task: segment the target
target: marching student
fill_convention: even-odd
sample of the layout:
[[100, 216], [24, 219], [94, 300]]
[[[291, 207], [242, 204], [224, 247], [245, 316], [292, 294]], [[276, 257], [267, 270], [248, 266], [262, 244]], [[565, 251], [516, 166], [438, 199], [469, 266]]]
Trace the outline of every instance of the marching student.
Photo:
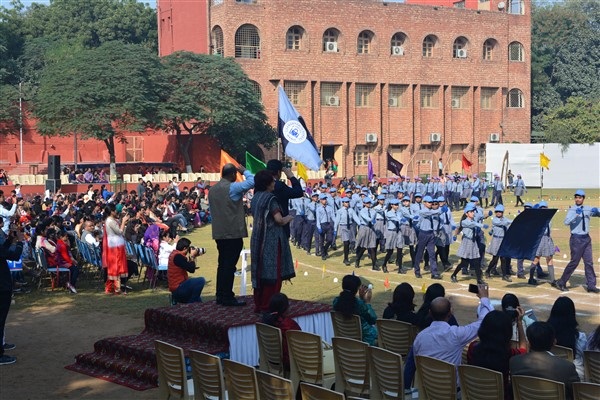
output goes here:
[[[316, 211], [317, 201], [319, 194], [315, 192], [313, 192], [309, 201], [306, 202], [305, 213], [306, 211], [306, 217], [302, 233], [302, 246], [309, 256], [311, 253], [311, 248], [314, 235], [315, 237], [316, 227]], [[315, 248], [317, 245], [315, 242]]]
[[376, 252], [376, 235], [373, 227], [375, 220], [375, 213], [371, 208], [372, 201], [370, 197], [365, 197], [363, 200], [363, 207], [358, 215], [360, 220], [356, 242], [356, 255], [355, 268], [360, 268], [360, 261], [364, 252], [368, 249], [372, 262], [372, 269], [378, 272], [379, 268], [377, 265]]
[[350, 208], [350, 199], [344, 196], [341, 201], [342, 206], [336, 214], [334, 226], [334, 241], [339, 231], [343, 245], [343, 257], [344, 255], [343, 263], [348, 266], [350, 265], [349, 256], [350, 247], [351, 243], [355, 243], [355, 233], [354, 226], [360, 224], [360, 221], [354, 209]]
[[461, 244], [457, 252], [457, 256], [461, 258], [461, 261], [455, 269], [451, 277], [452, 282], [457, 283], [458, 281], [456, 277], [463, 264], [469, 264], [471, 268], [475, 270], [478, 284], [482, 284], [485, 283], [482, 278], [480, 259], [480, 247], [478, 243], [479, 230], [483, 229], [487, 229], [489, 226], [475, 222], [474, 218], [475, 212], [475, 205], [472, 203], [468, 203], [464, 210], [464, 214], [460, 223], [459, 230], [461, 230], [463, 234]]
[[524, 203], [521, 197], [524, 193], [527, 193], [527, 189], [523, 180], [521, 176], [521, 174], [517, 174], [517, 179], [514, 183], [514, 194], [516, 197], [516, 202], [515, 206], [519, 206], [519, 203], [524, 206]]
[[502, 272], [502, 280], [509, 282], [513, 282], [510, 278], [508, 268], [509, 270], [510, 258], [508, 257], [502, 257], [498, 256], [498, 251], [508, 228], [513, 221], [504, 217], [504, 206], [500, 204], [495, 207], [495, 215], [492, 221], [492, 229], [490, 233], [492, 237], [490, 244], [487, 249], [487, 253], [492, 255], [492, 259], [489, 264], [485, 274], [487, 278], [491, 278], [491, 275], [499, 275], [496, 268], [499, 258]]
[[411, 266], [414, 262], [415, 254], [415, 247], [417, 243], [417, 237], [415, 229], [413, 227], [413, 213], [411, 209], [410, 198], [409, 196], [404, 196], [401, 201], [402, 205], [400, 208], [400, 212], [402, 216], [401, 223], [401, 231], [404, 245], [409, 247], [409, 252], [411, 259]]
[[416, 278], [421, 278], [420, 267], [420, 263], [426, 249], [428, 253], [432, 279], [441, 279], [441, 275], [438, 273], [435, 252], [436, 235], [440, 228], [440, 219], [439, 221], [440, 210], [432, 208], [433, 199], [429, 196], [425, 196], [423, 200], [423, 209], [418, 212], [413, 218], [418, 226], [417, 232], [418, 236], [418, 240], [415, 259], [413, 263], [414, 270]]
[[438, 233], [436, 241], [436, 257], [438, 254], [445, 271], [451, 268], [451, 264], [449, 261], [450, 246], [453, 242], [453, 232], [456, 228], [456, 224], [452, 215], [452, 212], [447, 205], [444, 196], [440, 196], [435, 200], [438, 202], [441, 213], [440, 218], [441, 227]]
[[399, 211], [399, 199], [391, 199], [389, 202], [389, 208], [386, 214], [385, 250], [387, 251], [383, 263], [383, 272], [388, 273], [387, 265], [395, 249], [397, 252], [395, 264], [398, 268], [398, 273], [405, 273], [402, 269], [403, 238], [400, 230], [402, 215]]
[[584, 206], [585, 196], [585, 192], [580, 189], [575, 192], [574, 197], [575, 205], [570, 207], [563, 224], [570, 226], [571, 234], [569, 244], [570, 245], [571, 259], [567, 265], [560, 279], [552, 282], [552, 285], [562, 291], [568, 291], [566, 285], [581, 260], [583, 259], [586, 282], [586, 291], [600, 294], [600, 290], [596, 285], [596, 276], [593, 267], [592, 245], [589, 233], [590, 225], [590, 217], [600, 217], [600, 211], [595, 207]]
[[328, 251], [334, 239], [333, 230], [334, 232], [333, 223], [335, 215], [332, 207], [328, 205], [327, 195], [324, 193], [319, 194], [320, 205], [316, 206], [316, 228], [319, 236], [319, 240], [317, 246], [317, 254], [321, 253], [322, 260], [326, 260], [328, 257]]
[[385, 245], [386, 219], [385, 215], [386, 211], [386, 197], [384, 194], [380, 194], [377, 198], [377, 204], [372, 208], [376, 213], [374, 228], [377, 237], [376, 244], [376, 249], [379, 248], [381, 253], [385, 251]]
[[[555, 245], [551, 237], [551, 221], [546, 226], [535, 256], [530, 268], [528, 284], [533, 285], [537, 285], [537, 281], [534, 277], [534, 273], [537, 271], [538, 278], [543, 278], [549, 276], [551, 281], [555, 281], [553, 261], [553, 256], [555, 252]], [[547, 264], [549, 274], [545, 273], [541, 270], [540, 261], [541, 257], [545, 257]], [[543, 209], [547, 209], [548, 207], [546, 201], [542, 201], [538, 204], [538, 208]], [[518, 186], [515, 186], [515, 193], [516, 193]], [[521, 175], [517, 175], [518, 179]], [[518, 185], [518, 181], [514, 185]]]

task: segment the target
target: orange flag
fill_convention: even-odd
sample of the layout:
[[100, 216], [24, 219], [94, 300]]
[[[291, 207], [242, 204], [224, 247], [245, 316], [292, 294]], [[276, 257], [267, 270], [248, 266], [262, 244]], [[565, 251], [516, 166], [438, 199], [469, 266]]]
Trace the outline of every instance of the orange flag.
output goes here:
[[[223, 166], [228, 163], [232, 163], [233, 164], [237, 167], [241, 166], [240, 165], [233, 157], [223, 150], [221, 148], [220, 159], [220, 171], [222, 171]], [[236, 179], [237, 183], [238, 182], [244, 181], [243, 180], [242, 176], [238, 173]]]

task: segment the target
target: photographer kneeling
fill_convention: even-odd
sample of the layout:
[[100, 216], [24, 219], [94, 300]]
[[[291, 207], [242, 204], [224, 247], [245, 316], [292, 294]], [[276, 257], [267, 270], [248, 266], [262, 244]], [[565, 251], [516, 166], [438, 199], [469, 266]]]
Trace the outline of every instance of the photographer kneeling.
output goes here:
[[186, 303], [201, 302], [200, 296], [203, 288], [206, 282], [203, 277], [193, 278], [188, 278], [188, 272], [191, 273], [195, 272], [196, 268], [195, 260], [197, 256], [205, 253], [205, 249], [191, 246], [191, 241], [186, 238], [180, 238], [176, 245], [176, 249], [170, 254], [168, 261], [168, 269], [167, 273], [169, 286], [174, 301], [178, 303]]

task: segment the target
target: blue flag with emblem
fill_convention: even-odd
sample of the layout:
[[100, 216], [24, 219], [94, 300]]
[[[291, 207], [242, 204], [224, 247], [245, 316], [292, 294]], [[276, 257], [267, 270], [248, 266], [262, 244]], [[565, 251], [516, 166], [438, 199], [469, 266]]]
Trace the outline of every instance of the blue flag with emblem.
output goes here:
[[281, 140], [286, 155], [291, 158], [302, 163], [311, 170], [318, 171], [322, 162], [315, 143], [301, 115], [298, 113], [289, 100], [283, 88], [279, 85], [278, 133]]

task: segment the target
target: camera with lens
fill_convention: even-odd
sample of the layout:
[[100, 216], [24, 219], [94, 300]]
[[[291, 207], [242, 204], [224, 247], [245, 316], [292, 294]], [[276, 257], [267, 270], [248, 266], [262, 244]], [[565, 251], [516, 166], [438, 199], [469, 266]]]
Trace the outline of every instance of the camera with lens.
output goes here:
[[190, 246], [190, 251], [198, 250], [198, 255], [204, 255], [206, 252], [206, 248], [200, 247]]

